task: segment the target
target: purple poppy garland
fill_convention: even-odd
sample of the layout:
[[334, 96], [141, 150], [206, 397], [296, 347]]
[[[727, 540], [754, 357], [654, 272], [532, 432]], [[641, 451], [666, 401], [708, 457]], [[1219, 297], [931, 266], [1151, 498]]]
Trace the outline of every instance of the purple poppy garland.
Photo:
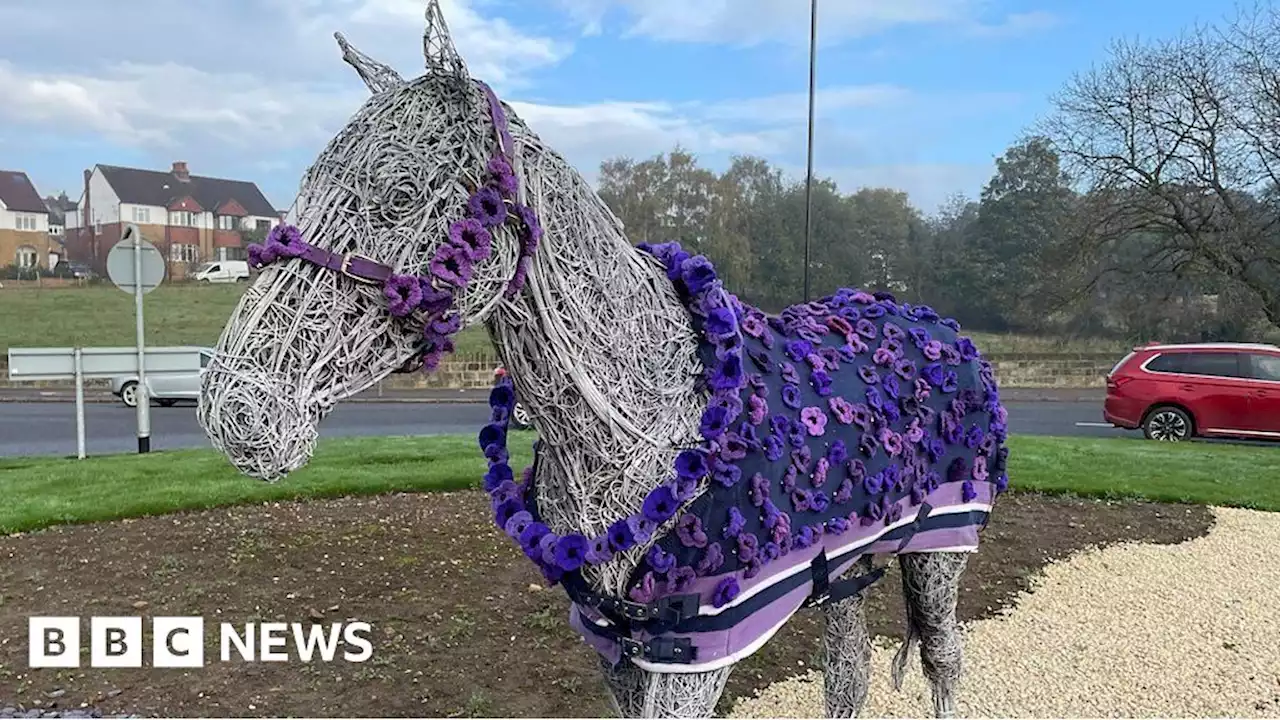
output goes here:
[[[742, 306], [723, 289], [706, 257], [689, 255], [673, 244], [639, 247], [665, 262], [669, 274], [692, 299], [691, 308], [704, 319], [704, 334], [717, 348], [718, 364], [707, 370], [707, 383], [714, 390], [701, 424], [702, 444], [679, 452], [674, 463], [674, 477], [651, 491], [644, 499], [640, 511], [611, 525], [603, 535], [591, 539], [577, 533], [560, 536], [535, 520], [525, 504], [533, 467], [526, 468], [521, 483], [515, 482], [506, 444], [510, 416], [515, 400], [509, 379], [505, 379], [490, 392], [491, 418], [477, 438], [490, 466], [484, 478], [484, 487], [491, 497], [497, 525], [536, 563], [549, 583], [556, 584], [565, 573], [576, 571], [584, 565], [598, 565], [652, 537], [661, 525], [675, 518], [678, 508], [696, 495], [702, 480], [711, 473], [717, 455], [736, 453], [741, 449], [719, 442], [729, 424], [744, 412], [738, 395], [746, 383], [741, 354], [742, 341], [739, 328]], [[677, 530], [693, 544], [706, 544], [705, 532], [693, 523], [684, 523]], [[715, 591], [716, 602], [724, 604], [737, 595], [735, 581], [727, 577]]]
[[[489, 161], [484, 184], [471, 195], [466, 204], [467, 216], [451, 224], [446, 240], [431, 259], [426, 275], [392, 275], [384, 282], [383, 293], [388, 303], [388, 311], [395, 317], [407, 317], [416, 311], [425, 312], [423, 362], [424, 371], [435, 370], [444, 355], [454, 350], [453, 336], [461, 329], [461, 317], [451, 312], [457, 296], [471, 280], [475, 264], [492, 256], [493, 231], [509, 222], [517, 222], [521, 248], [516, 270], [505, 291], [506, 297], [513, 297], [524, 286], [530, 261], [543, 234], [539, 219], [532, 209], [514, 201], [519, 185], [509, 161], [500, 153]], [[293, 225], [281, 224], [271, 230], [263, 245], [253, 244], [248, 247], [249, 265], [259, 268], [281, 259], [301, 257], [314, 248], [303, 240], [300, 230]]]

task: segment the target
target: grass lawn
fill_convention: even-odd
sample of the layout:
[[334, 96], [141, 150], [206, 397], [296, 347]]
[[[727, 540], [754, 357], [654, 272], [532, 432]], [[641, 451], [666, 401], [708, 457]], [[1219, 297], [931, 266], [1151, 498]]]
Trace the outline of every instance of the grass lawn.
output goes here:
[[[132, 346], [135, 338], [134, 299], [108, 282], [83, 287], [0, 289], [0, 357], [4, 357], [9, 347]], [[241, 296], [245, 286], [232, 284], [210, 285], [183, 283], [163, 285], [145, 297], [144, 316], [147, 343], [157, 346], [192, 345], [211, 346], [215, 344]], [[468, 354], [492, 354], [492, 345], [481, 328], [464, 330], [458, 339], [458, 352]]]
[[[0, 533], [30, 530], [55, 524], [103, 520], [253, 502], [407, 491], [418, 493], [476, 487], [486, 465], [471, 435], [333, 440], [322, 442], [312, 463], [280, 483], [269, 484], [241, 476], [211, 450], [174, 451], [147, 455], [121, 455], [85, 460], [32, 458], [0, 459]], [[1024, 437], [1011, 438], [1010, 474], [1014, 489], [1085, 496], [1235, 506], [1280, 512], [1280, 452], [1275, 448], [1201, 443], [1161, 444], [1143, 440]], [[514, 464], [518, 469], [528, 462], [532, 433], [513, 434]]]

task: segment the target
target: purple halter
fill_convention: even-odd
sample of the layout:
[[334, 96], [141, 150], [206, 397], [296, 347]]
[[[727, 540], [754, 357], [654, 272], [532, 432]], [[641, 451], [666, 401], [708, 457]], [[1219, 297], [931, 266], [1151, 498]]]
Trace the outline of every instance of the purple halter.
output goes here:
[[337, 253], [305, 242], [298, 227], [282, 223], [271, 230], [263, 245], [253, 244], [248, 247], [249, 264], [256, 269], [279, 260], [299, 259], [341, 274], [360, 284], [381, 285], [392, 316], [407, 317], [418, 310], [425, 314], [421, 354], [424, 370], [435, 370], [442, 356], [454, 350], [453, 337], [461, 327], [461, 318], [454, 309], [454, 301], [470, 282], [475, 264], [492, 256], [492, 231], [513, 222], [522, 245], [516, 269], [504, 293], [513, 298], [524, 286], [529, 262], [543, 233], [537, 213], [517, 201], [519, 183], [510, 164], [515, 150], [506, 115], [496, 95], [487, 84], [475, 80], [485, 93], [499, 149], [487, 165], [484, 182], [467, 201], [467, 216], [451, 224], [447, 240], [436, 252], [425, 275], [400, 275], [391, 267], [359, 253]]

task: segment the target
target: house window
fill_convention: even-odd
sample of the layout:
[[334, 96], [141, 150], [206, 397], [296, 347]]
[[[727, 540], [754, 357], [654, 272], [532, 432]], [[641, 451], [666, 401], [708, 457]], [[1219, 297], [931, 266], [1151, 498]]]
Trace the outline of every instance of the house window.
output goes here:
[[19, 268], [28, 269], [35, 268], [38, 264], [38, 254], [36, 249], [30, 246], [22, 246], [18, 248], [16, 256], [16, 263]]
[[172, 262], [195, 263], [199, 261], [199, 250], [198, 246], [190, 244], [174, 243], [170, 243], [169, 260]]
[[16, 230], [21, 231], [35, 231], [37, 228], [37, 216], [33, 214], [15, 213]]
[[260, 219], [256, 221], [256, 229], [260, 231], [267, 231], [271, 229], [271, 221], [264, 219]]
[[190, 211], [169, 211], [169, 224], [175, 226], [196, 227], [195, 214]]
[[218, 228], [222, 230], [237, 230], [237, 217], [223, 215], [218, 217]]
[[132, 213], [133, 221], [137, 223], [151, 223], [150, 208], [140, 207], [132, 207]]
[[218, 261], [247, 260], [247, 252], [245, 248], [239, 247], [218, 247], [216, 253], [216, 258]]

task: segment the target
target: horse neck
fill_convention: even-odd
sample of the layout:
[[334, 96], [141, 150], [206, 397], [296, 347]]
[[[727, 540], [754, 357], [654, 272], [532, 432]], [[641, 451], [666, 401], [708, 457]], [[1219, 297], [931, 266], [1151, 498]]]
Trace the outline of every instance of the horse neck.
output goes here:
[[538, 462], [538, 505], [543, 521], [559, 532], [582, 532], [591, 538], [604, 532], [609, 524], [637, 510], [648, 492], [668, 477], [677, 446], [694, 442], [705, 399], [693, 383], [700, 372], [695, 331], [664, 270], [652, 258], [629, 245], [619, 221], [577, 173], [565, 166], [553, 175], [559, 186], [530, 182], [530, 203], [541, 216], [546, 233], [532, 260], [525, 291], [491, 315], [487, 325], [521, 402], [527, 407], [543, 443]]

